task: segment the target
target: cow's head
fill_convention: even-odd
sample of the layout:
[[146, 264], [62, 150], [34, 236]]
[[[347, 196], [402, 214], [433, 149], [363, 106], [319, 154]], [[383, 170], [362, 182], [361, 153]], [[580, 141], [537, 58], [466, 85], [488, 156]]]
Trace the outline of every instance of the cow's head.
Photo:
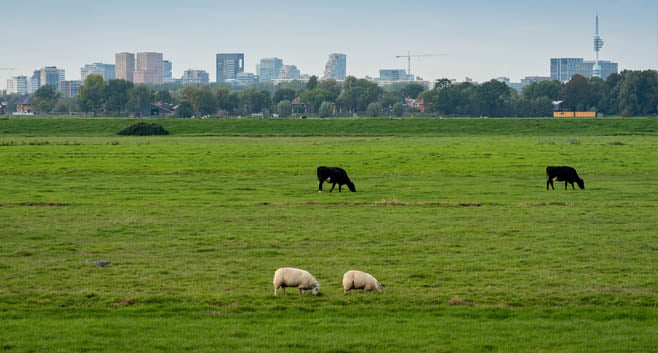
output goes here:
[[354, 183], [352, 183], [351, 181], [347, 183], [347, 185], [350, 191], [355, 192], [356, 192], [356, 189]]
[[584, 179], [583, 181], [583, 179], [580, 179], [576, 180], [576, 182], [580, 189], [585, 189]]

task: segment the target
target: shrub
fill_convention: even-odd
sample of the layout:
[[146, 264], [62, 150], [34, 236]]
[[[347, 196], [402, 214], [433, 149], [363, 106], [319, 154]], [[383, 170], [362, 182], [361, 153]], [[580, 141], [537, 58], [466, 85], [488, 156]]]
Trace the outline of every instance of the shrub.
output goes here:
[[367, 115], [371, 117], [378, 117], [381, 111], [381, 107], [379, 103], [376, 103], [374, 102], [367, 105], [366, 111]]
[[125, 128], [118, 132], [119, 135], [139, 136], [160, 135], [168, 135], [169, 133], [163, 126], [157, 123], [140, 122], [129, 126]]
[[400, 117], [402, 116], [404, 112], [404, 108], [402, 103], [398, 102], [394, 104], [392, 109], [393, 115], [397, 116], [395, 117]]

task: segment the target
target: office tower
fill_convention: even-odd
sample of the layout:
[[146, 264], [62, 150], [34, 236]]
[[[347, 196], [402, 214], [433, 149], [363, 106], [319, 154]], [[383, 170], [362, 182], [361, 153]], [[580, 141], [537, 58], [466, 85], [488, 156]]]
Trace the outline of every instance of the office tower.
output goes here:
[[334, 53], [329, 55], [329, 58], [325, 66], [324, 75], [323, 79], [345, 80], [346, 76], [346, 56], [347, 55], [343, 54]]
[[88, 75], [93, 74], [98, 74], [102, 76], [105, 81], [109, 81], [110, 80], [115, 79], [115, 64], [92, 63], [94, 64], [87, 64], [81, 68], [81, 80], [84, 81]]
[[56, 67], [52, 66], [50, 67], [44, 67], [40, 69], [40, 74], [39, 87], [46, 85], [52, 86], [55, 90], [59, 90], [59, 82], [64, 80], [65, 76], [63, 69], [59, 69]]
[[572, 76], [578, 73], [576, 68], [577, 64], [582, 63], [584, 58], [550, 58], [550, 64], [551, 80], [556, 80], [561, 82], [565, 82], [570, 80]]
[[80, 87], [83, 85], [83, 81], [77, 80], [67, 81], [65, 80], [60, 82], [60, 92], [61, 90], [63, 96], [66, 97], [73, 97], [78, 95]]
[[133, 82], [139, 84], [163, 84], [163, 53], [148, 52], [136, 53], [135, 70], [133, 73]]
[[164, 83], [171, 82], [173, 77], [172, 76], [172, 63], [168, 60], [163, 60], [163, 81]]
[[300, 76], [300, 72], [298, 68], [294, 65], [283, 65], [280, 70], [279, 75], [279, 79], [288, 80], [294, 80], [299, 78]]
[[238, 74], [244, 71], [244, 53], [225, 53], [223, 54], [216, 54], [216, 82], [224, 82], [228, 80], [236, 79]]
[[271, 82], [271, 81], [279, 78], [280, 71], [282, 66], [283, 66], [282, 59], [274, 57], [275, 58], [264, 58], [260, 60], [260, 64], [257, 67], [257, 72], [259, 76], [261, 82]]
[[248, 86], [256, 83], [260, 81], [259, 80], [258, 76], [252, 73], [245, 72], [241, 72], [236, 75], [236, 80], [240, 86]]
[[36, 91], [40, 86], [40, 84], [41, 70], [35, 70], [29, 80], [28, 85], [28, 93], [32, 93]]
[[209, 74], [204, 70], [190, 70], [192, 69], [184, 71], [181, 81], [184, 84], [209, 84]]
[[587, 78], [599, 77], [605, 80], [608, 76], [614, 73], [618, 73], [618, 63], [602, 60], [598, 61], [598, 73], [595, 65], [597, 65], [596, 61], [588, 60], [576, 64], [576, 73], [583, 76]]
[[402, 69], [379, 69], [379, 81], [402, 81], [413, 80], [413, 76], [407, 75], [406, 70]]
[[29, 89], [27, 76], [16, 76], [11, 78], [7, 80], [7, 88], [6, 92], [9, 94], [27, 94]]
[[133, 80], [133, 74], [135, 70], [135, 54], [131, 53], [124, 52], [115, 54], [115, 79], [121, 79], [132, 82]]

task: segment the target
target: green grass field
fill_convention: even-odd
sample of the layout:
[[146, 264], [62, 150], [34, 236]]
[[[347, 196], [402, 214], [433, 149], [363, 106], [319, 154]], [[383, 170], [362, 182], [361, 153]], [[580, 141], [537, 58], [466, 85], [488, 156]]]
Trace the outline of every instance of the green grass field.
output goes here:
[[[658, 122], [655, 118], [566, 120], [554, 119], [259, 119], [157, 120], [173, 133], [165, 137], [118, 137], [115, 133], [135, 120], [123, 119], [0, 119], [0, 351], [17, 352], [516, 352], [658, 352]], [[321, 283], [321, 296], [273, 296], [272, 276], [276, 267], [293, 266], [309, 270]], [[316, 166], [344, 166], [359, 192], [317, 193]], [[352, 268], [372, 273], [385, 285], [384, 293], [342, 293], [341, 275]], [[546, 192], [545, 166], [572, 165], [586, 182], [586, 190], [564, 190], [563, 182]], [[84, 262], [88, 258], [114, 262], [104, 269]]]

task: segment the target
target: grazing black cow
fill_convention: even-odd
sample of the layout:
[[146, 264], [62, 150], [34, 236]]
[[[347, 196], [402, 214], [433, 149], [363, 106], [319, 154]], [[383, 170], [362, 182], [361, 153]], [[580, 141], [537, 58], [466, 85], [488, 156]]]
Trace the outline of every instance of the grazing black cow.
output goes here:
[[319, 192], [322, 192], [322, 186], [325, 181], [332, 184], [331, 192], [334, 188], [337, 183], [339, 186], [339, 192], [341, 192], [342, 185], [347, 185], [350, 191], [356, 192], [356, 189], [354, 183], [352, 183], [344, 169], [336, 167], [329, 167], [321, 166], [317, 168], [317, 175], [319, 182]]
[[580, 189], [585, 189], [584, 180], [579, 177], [575, 169], [571, 167], [565, 166], [548, 166], [546, 169], [547, 178], [547, 183], [546, 187], [548, 191], [549, 185], [554, 189], [553, 181], [565, 181], [565, 191], [567, 188], [567, 183], [571, 184], [573, 190], [574, 188], [574, 182], [577, 183]]

